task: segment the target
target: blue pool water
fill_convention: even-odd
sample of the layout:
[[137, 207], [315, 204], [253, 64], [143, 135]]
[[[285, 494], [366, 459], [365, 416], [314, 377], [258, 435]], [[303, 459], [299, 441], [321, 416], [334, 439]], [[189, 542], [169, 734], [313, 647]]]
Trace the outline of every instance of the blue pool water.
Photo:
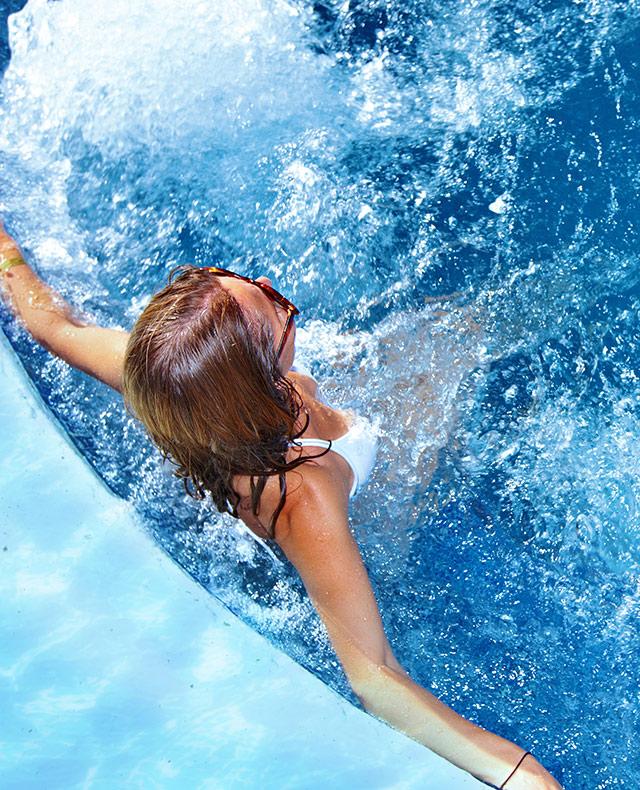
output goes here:
[[[638, 228], [640, 6], [637, 2], [309, 2], [252, 0], [177, 4], [164, 0], [94, 4], [32, 0], [11, 21], [12, 60], [4, 76], [0, 112], [1, 210], [41, 272], [83, 310], [103, 323], [128, 326], [176, 263], [218, 261], [251, 274], [268, 273], [302, 310], [299, 353], [322, 382], [329, 397], [380, 420], [383, 451], [372, 483], [354, 505], [353, 520], [397, 655], [411, 673], [461, 713], [529, 747], [568, 788], [635, 787], [638, 783], [640, 611], [638, 476], [640, 470]], [[42, 394], [80, 449], [114, 491], [135, 503], [155, 537], [197, 580], [258, 630], [345, 695], [350, 692], [294, 574], [255, 546], [232, 522], [186, 499], [114, 395], [48, 357], [6, 320], [6, 330]]]

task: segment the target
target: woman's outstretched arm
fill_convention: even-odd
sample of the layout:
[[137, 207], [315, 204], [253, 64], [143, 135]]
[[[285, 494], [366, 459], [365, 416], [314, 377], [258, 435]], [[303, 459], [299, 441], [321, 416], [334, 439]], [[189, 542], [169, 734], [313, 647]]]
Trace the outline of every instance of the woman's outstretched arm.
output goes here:
[[411, 679], [398, 663], [385, 636], [377, 604], [357, 546], [350, 532], [342, 505], [336, 501], [335, 488], [326, 467], [306, 465], [304, 483], [288, 495], [286, 508], [278, 522], [277, 540], [299, 572], [310, 596], [325, 624], [331, 640], [354, 691], [368, 711], [486, 783], [509, 790], [559, 790], [560, 786], [532, 756], [527, 755], [510, 779], [504, 783], [525, 753], [524, 749], [466, 720]]
[[118, 391], [122, 390], [122, 375], [124, 355], [129, 333], [120, 330], [104, 328], [82, 322], [73, 316], [71, 308], [59, 294], [46, 285], [26, 262], [18, 243], [6, 232], [0, 220], [0, 291], [10, 307], [21, 320], [33, 338], [51, 352], [73, 366], [104, 382]]

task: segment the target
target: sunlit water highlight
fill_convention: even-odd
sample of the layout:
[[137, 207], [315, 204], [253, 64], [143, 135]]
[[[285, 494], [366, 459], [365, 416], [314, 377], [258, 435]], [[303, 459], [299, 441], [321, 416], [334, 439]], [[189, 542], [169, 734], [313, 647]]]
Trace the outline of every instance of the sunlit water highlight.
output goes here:
[[[106, 324], [128, 326], [176, 263], [216, 261], [272, 276], [303, 310], [299, 352], [320, 380], [328, 398], [380, 420], [383, 446], [373, 481], [355, 503], [353, 520], [398, 657], [416, 677], [465, 715], [530, 747], [568, 788], [636, 787], [638, 780], [640, 633], [639, 402], [640, 348], [637, 233], [640, 9], [637, 2], [280, 2], [176, 3], [165, 0], [101, 3], [32, 1], [11, 20], [12, 59], [1, 86], [0, 145], [2, 212], [41, 272], [87, 314]], [[4, 323], [37, 385], [78, 446], [114, 490], [135, 502], [159, 542], [202, 583], [245, 619], [336, 688], [348, 692], [321, 628], [291, 571], [262, 552], [232, 522], [186, 499], [115, 397], [32, 346], [10, 322]]]

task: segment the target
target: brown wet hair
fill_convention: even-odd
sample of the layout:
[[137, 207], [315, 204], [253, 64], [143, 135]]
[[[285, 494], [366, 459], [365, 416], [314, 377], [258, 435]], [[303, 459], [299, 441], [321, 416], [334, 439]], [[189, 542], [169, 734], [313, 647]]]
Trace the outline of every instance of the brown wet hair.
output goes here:
[[188, 494], [202, 500], [209, 492], [218, 510], [237, 516], [241, 499], [232, 484], [235, 475], [250, 476], [250, 509], [259, 522], [260, 500], [269, 476], [279, 477], [280, 499], [268, 525], [260, 524], [273, 539], [277, 520], [285, 504], [287, 491], [286, 473], [316, 456], [285, 460], [291, 442], [303, 434], [308, 424], [299, 393], [279, 368], [272, 329], [247, 318], [236, 299], [205, 269], [185, 265], [173, 271], [166, 286], [154, 296], [134, 326], [125, 352], [123, 392], [128, 409], [141, 421], [164, 456], [176, 465], [176, 476], [182, 479]]

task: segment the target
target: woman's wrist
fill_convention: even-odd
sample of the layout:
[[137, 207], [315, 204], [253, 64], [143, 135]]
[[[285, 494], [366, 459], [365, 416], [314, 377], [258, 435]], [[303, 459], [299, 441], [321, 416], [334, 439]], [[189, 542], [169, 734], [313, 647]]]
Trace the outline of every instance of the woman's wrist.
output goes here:
[[27, 264], [20, 248], [16, 241], [0, 227], [0, 274], [5, 274], [16, 266]]
[[23, 265], [27, 265], [23, 258], [21, 254], [15, 254], [11, 256], [6, 256], [0, 252], [0, 274], [5, 274], [9, 271], [16, 266]]
[[[483, 729], [469, 722], [469, 726], [473, 728], [467, 736], [481, 752], [474, 758], [475, 770], [467, 768], [472, 774], [485, 783], [496, 790], [501, 790], [513, 772], [515, 767], [524, 758], [525, 748], [488, 730]], [[509, 790], [508, 784], [505, 790]]]
[[530, 752], [524, 751], [507, 776], [500, 784], [488, 783], [495, 790], [521, 790], [535, 788], [539, 790], [562, 790], [561, 786], [554, 778], [535, 758]]
[[507, 790], [507, 786], [510, 781], [521, 767], [526, 758], [532, 754], [528, 751], [524, 751], [521, 757], [507, 777], [500, 786], [500, 790]]

